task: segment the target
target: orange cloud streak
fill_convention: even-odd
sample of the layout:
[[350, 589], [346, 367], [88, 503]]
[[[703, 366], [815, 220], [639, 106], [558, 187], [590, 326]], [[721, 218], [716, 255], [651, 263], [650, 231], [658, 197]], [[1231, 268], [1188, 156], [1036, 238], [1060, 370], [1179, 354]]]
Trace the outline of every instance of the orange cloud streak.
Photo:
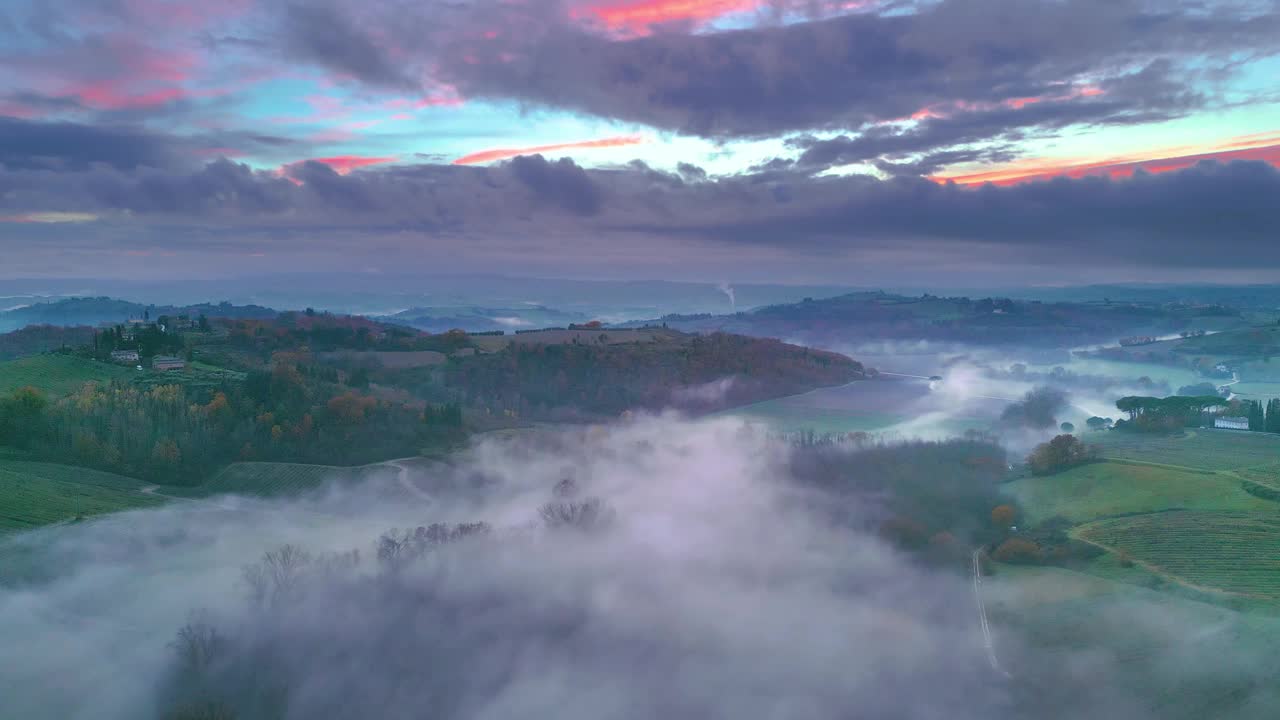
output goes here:
[[1055, 165], [1044, 161], [1035, 161], [1012, 165], [996, 170], [967, 174], [947, 176], [943, 175], [930, 177], [937, 182], [953, 182], [963, 185], [990, 183], [997, 185], [1008, 185], [1060, 177], [1078, 178], [1087, 176], [1128, 177], [1138, 170], [1155, 173], [1184, 169], [1206, 160], [1225, 162], [1236, 160], [1264, 161], [1280, 169], [1280, 137], [1274, 136], [1260, 138], [1260, 140], [1270, 140], [1273, 144], [1239, 148], [1241, 140], [1224, 143], [1222, 147], [1235, 149], [1224, 149], [1192, 154], [1150, 157], [1139, 159], [1111, 159], [1089, 163]]
[[572, 11], [571, 15], [576, 19], [593, 18], [612, 30], [624, 30], [638, 34], [647, 34], [649, 26], [676, 21], [689, 21], [704, 22], [725, 15], [753, 10], [761, 4], [760, 0], [641, 0], [637, 2], [595, 5]]
[[642, 136], [636, 135], [610, 137], [601, 139], [542, 145], [523, 148], [501, 148], [485, 150], [465, 155], [454, 160], [452, 164], [459, 165], [476, 164], [523, 155], [573, 149], [616, 147], [640, 144], [646, 141]]

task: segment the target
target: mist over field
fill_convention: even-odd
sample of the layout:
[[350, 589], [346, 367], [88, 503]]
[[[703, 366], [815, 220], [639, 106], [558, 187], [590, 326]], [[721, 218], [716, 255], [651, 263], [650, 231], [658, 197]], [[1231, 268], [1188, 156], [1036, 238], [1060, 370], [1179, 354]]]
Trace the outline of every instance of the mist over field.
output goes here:
[[[217, 627], [219, 652], [210, 659], [211, 688], [234, 692], [246, 717], [271, 717], [272, 693], [288, 691], [283, 717], [409, 717], [428, 707], [439, 717], [832, 717], [856, 708], [878, 717], [989, 717], [1001, 694], [988, 683], [964, 578], [921, 570], [870, 532], [877, 514], [870, 500], [836, 525], [809, 509], [807, 490], [788, 480], [787, 448], [729, 420], [698, 423], [663, 417], [600, 431], [481, 446], [449, 472], [438, 502], [409, 508], [378, 498], [375, 480], [361, 489], [278, 503], [241, 501], [240, 509], [222, 509], [218, 501], [184, 504], [21, 536], [3, 549], [31, 548], [53, 577], [0, 592], [3, 675], [5, 706], [18, 717], [146, 717], [181, 683], [175, 633], [190, 617]], [[379, 560], [373, 542], [389, 528], [475, 521], [489, 523], [492, 532], [452, 543], [396, 570]], [[314, 558], [276, 600], [253, 606], [241, 570], [286, 542]], [[600, 497], [613, 521], [602, 527], [547, 528], [538, 512], [568, 480], [576, 500]]]
[[[733, 419], [691, 421], [668, 415], [611, 426], [483, 441], [449, 467], [438, 465], [413, 479], [433, 500], [410, 503], [386, 490], [395, 478], [374, 477], [362, 485], [279, 502], [220, 497], [23, 534], [0, 544], [0, 553], [36, 571], [0, 590], [0, 692], [6, 717], [155, 717], [176, 708], [226, 707], [242, 718], [466, 717], [655, 718], [1024, 718], [1025, 687], [995, 675], [984, 654], [966, 564], [929, 566], [893, 547], [881, 531], [905, 487], [940, 488], [934, 463], [944, 463], [949, 445], [837, 447], [807, 452]], [[1020, 665], [1063, 673], [1059, 688], [1087, 687], [1110, 670], [1114, 658], [1068, 654], [1039, 658], [1009, 629], [999, 643]], [[935, 512], [992, 502], [972, 471], [953, 484], [954, 501], [930, 503]], [[1145, 717], [1124, 688], [1108, 688], [1098, 717]], [[1178, 636], [1181, 630], [1148, 617], [1142, 632]], [[1195, 678], [1195, 667], [1177, 662], [1170, 678]], [[1073, 696], [1072, 714], [1095, 695]]]

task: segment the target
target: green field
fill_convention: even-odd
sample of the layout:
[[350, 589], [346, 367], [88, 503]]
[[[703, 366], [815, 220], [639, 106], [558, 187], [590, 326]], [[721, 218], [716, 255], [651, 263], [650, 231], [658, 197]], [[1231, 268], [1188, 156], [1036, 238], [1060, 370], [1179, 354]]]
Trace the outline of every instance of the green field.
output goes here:
[[1077, 528], [1077, 537], [1128, 553], [1133, 559], [1177, 580], [1197, 587], [1267, 599], [1280, 599], [1280, 512], [1173, 511], [1097, 521]]
[[[1125, 716], [1191, 720], [1214, 717], [1267, 717], [1248, 713], [1244, 703], [1261, 688], [1280, 683], [1280, 667], [1274, 662], [1276, 646], [1280, 645], [1280, 618], [1240, 612], [1176, 595], [1060, 568], [1000, 566], [998, 574], [982, 583], [1001, 663], [1013, 672], [1031, 717], [1039, 717], [1046, 706], [1060, 710], [1056, 717], [1071, 717], [1077, 697], [1063, 694], [1062, 674], [1079, 675], [1093, 673], [1108, 687], [1124, 688], [1126, 696], [1142, 704]], [[1213, 672], [1222, 658], [1231, 658], [1241, 666], [1221, 672]], [[1083, 700], [1079, 707], [1096, 709], [1096, 704]], [[1015, 636], [1029, 642], [1001, 642]]]
[[125, 367], [59, 354], [47, 354], [22, 358], [0, 364], [0, 394], [6, 394], [20, 387], [29, 386], [37, 387], [50, 395], [59, 396], [74, 392], [88, 382], [104, 383], [116, 379], [130, 379], [137, 372]]
[[1275, 504], [1249, 494], [1242, 489], [1240, 479], [1227, 475], [1121, 462], [1101, 462], [1079, 466], [1051, 476], [1023, 478], [1006, 484], [1004, 489], [1012, 494], [1022, 508], [1029, 524], [1036, 524], [1057, 514], [1077, 523], [1123, 514], [1146, 513], [1174, 509], [1263, 511], [1276, 508]]
[[261, 497], [276, 497], [299, 494], [319, 487], [328, 481], [345, 482], [357, 482], [374, 474], [393, 472], [384, 466], [342, 467], [289, 463], [253, 462], [233, 463], [199, 486], [189, 487], [164, 487], [161, 492], [178, 497], [205, 497], [222, 494], [237, 494]]
[[1084, 441], [1101, 446], [1103, 457], [1173, 465], [1203, 470], [1231, 470], [1276, 464], [1280, 459], [1280, 435], [1226, 430], [1194, 429], [1179, 435], [1164, 435], [1117, 431], [1087, 433], [1081, 436]]
[[145, 484], [135, 479], [98, 471], [58, 464], [0, 459], [0, 533], [30, 529], [42, 525], [72, 520], [77, 518], [123, 510], [161, 505], [165, 499], [141, 492]]

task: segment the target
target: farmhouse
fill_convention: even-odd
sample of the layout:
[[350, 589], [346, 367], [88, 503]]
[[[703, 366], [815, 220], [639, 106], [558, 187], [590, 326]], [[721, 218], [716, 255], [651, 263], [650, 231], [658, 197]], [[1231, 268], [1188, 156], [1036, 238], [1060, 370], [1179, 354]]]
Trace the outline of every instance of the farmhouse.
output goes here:
[[129, 364], [137, 363], [140, 359], [139, 353], [135, 350], [115, 350], [110, 353], [111, 360], [116, 363]]
[[1247, 417], [1228, 417], [1216, 417], [1214, 425], [1215, 428], [1244, 430], [1249, 430], [1249, 421]]
[[152, 361], [152, 369], [159, 371], [182, 370], [185, 368], [185, 361], [181, 358], [170, 356], [156, 356]]

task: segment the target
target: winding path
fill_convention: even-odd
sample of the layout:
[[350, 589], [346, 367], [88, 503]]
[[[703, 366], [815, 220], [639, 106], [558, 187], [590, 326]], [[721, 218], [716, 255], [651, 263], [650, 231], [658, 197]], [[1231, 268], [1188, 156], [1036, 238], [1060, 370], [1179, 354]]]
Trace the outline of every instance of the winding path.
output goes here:
[[986, 654], [992, 670], [1004, 678], [1012, 678], [1011, 674], [1004, 670], [999, 663], [995, 650], [994, 643], [981, 590], [981, 568], [980, 561], [981, 547], [974, 549], [972, 556], [973, 584], [974, 594], [979, 616]]

